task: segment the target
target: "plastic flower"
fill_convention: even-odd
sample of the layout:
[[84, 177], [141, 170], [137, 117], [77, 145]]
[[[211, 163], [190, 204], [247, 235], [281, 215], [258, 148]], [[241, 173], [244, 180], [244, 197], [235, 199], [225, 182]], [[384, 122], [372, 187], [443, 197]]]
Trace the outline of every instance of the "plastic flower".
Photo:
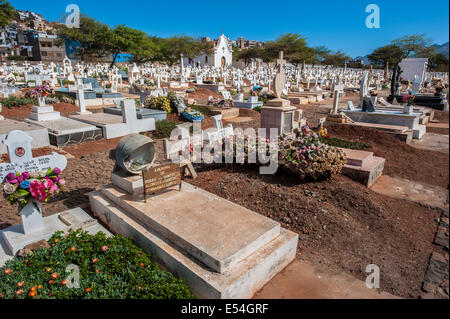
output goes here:
[[56, 168], [53, 169], [53, 174], [55, 175], [59, 175], [61, 173], [61, 169], [60, 169], [56, 167]]
[[9, 195], [13, 194], [16, 190], [16, 186], [14, 184], [6, 183], [4, 186], [4, 192]]
[[28, 180], [26, 180], [20, 183], [20, 187], [23, 189], [28, 189], [30, 186], [31, 182]]
[[24, 179], [29, 179], [30, 177], [30, 173], [28, 172], [24, 172], [23, 171], [22, 176]]

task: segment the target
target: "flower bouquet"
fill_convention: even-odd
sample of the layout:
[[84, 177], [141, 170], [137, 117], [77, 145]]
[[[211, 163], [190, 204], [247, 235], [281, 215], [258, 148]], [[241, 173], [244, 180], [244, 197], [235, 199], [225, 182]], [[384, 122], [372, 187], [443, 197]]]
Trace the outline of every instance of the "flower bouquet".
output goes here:
[[379, 93], [377, 91], [373, 90], [369, 92], [370, 94], [370, 96], [378, 96]]
[[4, 183], [4, 192], [11, 205], [18, 204], [20, 208], [23, 208], [31, 202], [46, 202], [55, 195], [62, 191], [62, 189], [65, 184], [65, 180], [59, 177], [61, 170], [57, 168], [52, 169], [48, 169], [44, 176], [43, 172], [33, 173], [28, 172], [18, 173], [9, 173], [6, 177]]
[[407, 114], [411, 114], [413, 110], [413, 108], [415, 104], [415, 94], [406, 94], [408, 95], [404, 95], [402, 100], [403, 100], [404, 103], [408, 103], [407, 104], [404, 108], [403, 113]]
[[44, 106], [45, 104], [45, 97], [52, 93], [52, 90], [49, 85], [45, 82], [44, 81], [42, 85], [35, 86], [37, 87], [30, 93], [38, 99], [38, 102], [39, 106]]

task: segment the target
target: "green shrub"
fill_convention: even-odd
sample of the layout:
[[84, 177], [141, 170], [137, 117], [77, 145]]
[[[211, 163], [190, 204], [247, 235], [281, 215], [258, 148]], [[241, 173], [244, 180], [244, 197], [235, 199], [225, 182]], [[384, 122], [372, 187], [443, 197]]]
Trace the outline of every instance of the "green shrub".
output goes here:
[[10, 109], [14, 107], [19, 107], [25, 105], [31, 104], [35, 104], [37, 103], [37, 99], [36, 98], [26, 97], [19, 97], [11, 96], [9, 97], [0, 99], [0, 103], [4, 106]]
[[26, 59], [26, 57], [18, 55], [11, 55], [13, 56], [8, 56], [7, 59], [11, 61], [25, 61]]
[[253, 109], [253, 110], [258, 112], [261, 113], [261, 108], [262, 107], [258, 106], [254, 108]]
[[74, 85], [75, 83], [74, 81], [66, 80], [68, 79], [63, 79], [62, 81], [63, 85]]
[[151, 132], [153, 138], [158, 139], [165, 138], [169, 138], [172, 131], [176, 127], [177, 123], [170, 121], [166, 120], [163, 120], [155, 122], [155, 130]]
[[322, 137], [321, 136], [320, 141], [325, 144], [336, 147], [343, 148], [358, 150], [362, 150], [371, 147], [370, 144], [357, 142], [353, 142], [340, 139], [336, 138], [328, 138]]
[[[131, 240], [119, 235], [111, 238], [106, 237], [102, 232], [92, 235], [79, 230], [71, 233], [66, 237], [60, 232], [55, 233], [49, 241], [51, 248], [43, 248], [35, 251], [32, 255], [25, 258], [17, 257], [7, 262], [5, 266], [0, 269], [0, 298], [6, 298], [71, 299], [91, 298], [96, 299], [131, 299], [138, 298], [143, 299], [164, 298], [168, 299], [195, 298], [183, 280], [178, 279], [168, 272], [160, 270], [157, 265], [150, 261], [150, 257], [133, 244]], [[79, 269], [79, 288], [68, 288], [71, 279], [66, 271], [67, 265], [76, 265]]]

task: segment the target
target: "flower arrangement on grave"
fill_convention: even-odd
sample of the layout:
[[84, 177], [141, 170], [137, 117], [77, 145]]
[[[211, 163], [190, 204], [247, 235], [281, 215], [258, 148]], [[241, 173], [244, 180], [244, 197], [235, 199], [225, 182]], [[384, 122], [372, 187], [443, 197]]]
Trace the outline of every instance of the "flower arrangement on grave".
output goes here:
[[310, 125], [305, 125], [297, 133], [285, 134], [280, 137], [279, 148], [279, 158], [282, 163], [284, 168], [297, 175], [301, 179], [309, 178], [316, 179], [328, 178], [333, 174], [338, 174], [346, 163], [346, 157], [344, 152], [338, 148], [323, 144], [320, 140], [319, 134], [312, 131]]
[[204, 119], [204, 115], [200, 112], [196, 110], [194, 110], [190, 107], [187, 107], [181, 114], [182, 118], [184, 118], [184, 119], [192, 122], [195, 121], [203, 121]]
[[320, 136], [318, 137], [325, 138], [329, 138], [331, 137], [328, 133], [327, 129], [322, 126], [321, 126], [318, 131], [317, 134]]
[[11, 205], [17, 204], [22, 208], [32, 201], [39, 202], [46, 202], [51, 198], [62, 191], [65, 184], [65, 180], [59, 176], [61, 171], [58, 167], [53, 169], [48, 169], [46, 173], [41, 172], [33, 173], [29, 172], [17, 173], [9, 173], [6, 177], [4, 183], [4, 193]]
[[377, 91], [373, 90], [372, 90], [369, 92], [370, 96], [375, 97], [379, 95], [379, 93]]
[[32, 95], [38, 98], [41, 97], [45, 97], [53, 92], [49, 85], [45, 82], [42, 83], [44, 84], [36, 86], [34, 90], [32, 90]]
[[146, 102], [146, 106], [147, 106], [153, 109], [157, 109], [162, 110], [168, 113], [169, 115], [171, 112], [171, 104], [169, 98], [164, 96], [160, 96], [156, 97], [150, 97]]
[[105, 85], [106, 90], [107, 89], [111, 89], [112, 85], [111, 82], [108, 81]]
[[405, 94], [402, 99], [404, 103], [407, 103], [407, 106], [414, 106], [415, 104], [415, 94], [411, 94], [412, 93], [408, 94]]
[[228, 108], [232, 108], [234, 105], [232, 100], [228, 100], [215, 98], [210, 97], [212, 98], [208, 99], [207, 105], [214, 106], [214, 107], [227, 109]]

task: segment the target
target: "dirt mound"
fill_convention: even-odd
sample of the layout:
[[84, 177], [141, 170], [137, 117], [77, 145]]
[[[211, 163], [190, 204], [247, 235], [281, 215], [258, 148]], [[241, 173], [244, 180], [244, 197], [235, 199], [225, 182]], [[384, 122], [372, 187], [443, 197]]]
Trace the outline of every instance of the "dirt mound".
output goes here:
[[435, 219], [439, 217], [440, 212], [409, 201], [389, 198], [373, 192], [344, 176], [334, 176], [331, 180], [316, 182], [300, 182], [288, 175], [280, 172], [273, 176], [259, 175], [258, 170], [236, 165], [223, 166], [221, 165], [197, 167], [198, 179], [188, 181], [217, 195], [278, 221], [285, 227], [299, 234], [298, 257], [314, 264], [322, 264], [334, 271], [345, 271], [362, 280], [366, 279], [365, 267], [370, 264], [377, 264], [381, 270], [381, 289], [402, 297], [418, 297], [421, 292], [421, 286], [427, 266], [436, 227]]
[[395, 177], [395, 176], [432, 185], [448, 188], [449, 182], [449, 174], [448, 170], [449, 162], [449, 158], [448, 154], [418, 149], [411, 146], [395, 138], [387, 133], [374, 129], [348, 125], [330, 125], [327, 128], [332, 137], [337, 137], [347, 140], [370, 144], [371, 147], [364, 150], [374, 152], [374, 155], [382, 157], [386, 159], [385, 167], [383, 173]]

